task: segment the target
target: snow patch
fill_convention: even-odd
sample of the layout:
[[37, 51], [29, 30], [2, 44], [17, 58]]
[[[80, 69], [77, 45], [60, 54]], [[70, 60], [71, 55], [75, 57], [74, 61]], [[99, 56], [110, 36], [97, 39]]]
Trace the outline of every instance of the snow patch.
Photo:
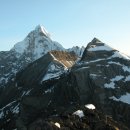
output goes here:
[[126, 55], [118, 51], [115, 51], [113, 55], [112, 54], [111, 58], [115, 58], [116, 57], [125, 59], [130, 60], [130, 58]]
[[114, 96], [113, 96], [108, 99], [112, 99], [116, 101], [120, 101], [125, 103], [130, 104], [130, 93], [126, 93], [126, 95], [122, 95], [119, 99]]
[[72, 114], [75, 115], [76, 115], [80, 117], [80, 118], [84, 117], [84, 114], [82, 110], [77, 110], [77, 111]]
[[121, 66], [123, 65], [118, 62], [109, 61], [108, 64], [115, 64]]
[[130, 72], [130, 67], [124, 66], [121, 68], [125, 71]]
[[54, 78], [58, 77], [57, 78], [62, 74], [62, 72], [58, 72], [54, 74], [46, 74], [42, 80], [41, 82]]
[[108, 83], [110, 84], [106, 83], [104, 85], [105, 88], [110, 88], [114, 89], [115, 87], [115, 83], [113, 82], [118, 81], [124, 78], [124, 76], [120, 75], [116, 76], [113, 78], [109, 80], [112, 82]]
[[126, 81], [130, 81], [130, 75], [126, 77], [125, 80]]
[[115, 83], [113, 82], [108, 83], [110, 84], [106, 83], [104, 85], [105, 88], [110, 88], [114, 89], [115, 87]]
[[109, 80], [113, 81], [111, 82], [118, 81], [124, 78], [124, 76], [120, 75], [118, 76], [114, 76], [116, 77]]
[[90, 76], [95, 77], [99, 76], [96, 74], [90, 74]]
[[48, 68], [48, 70], [46, 74], [41, 81], [42, 82], [46, 80], [58, 77], [66, 71], [66, 68], [64, 66], [60, 65], [60, 66], [56, 64], [52, 63], [51, 62]]
[[58, 126], [56, 127], [60, 128], [60, 124], [57, 122], [56, 121], [55, 126]]
[[90, 77], [93, 79], [98, 79], [96, 78], [102, 75], [93, 74], [90, 74]]
[[104, 44], [104, 46], [95, 46], [91, 45], [90, 47], [92, 47], [87, 50], [89, 51], [112, 51], [114, 49], [110, 47], [109, 46]]
[[87, 62], [86, 61], [84, 62], [85, 61], [79, 62], [76, 64], [80, 65], [84, 64], [85, 65], [96, 62], [105, 60], [107, 59], [103, 58], [101, 59], [94, 60]]
[[80, 67], [82, 68], [78, 68], [77, 71], [87, 69], [90, 67]]
[[97, 108], [92, 104], [88, 104], [84, 106], [86, 107], [86, 108], [94, 110], [95, 109]]

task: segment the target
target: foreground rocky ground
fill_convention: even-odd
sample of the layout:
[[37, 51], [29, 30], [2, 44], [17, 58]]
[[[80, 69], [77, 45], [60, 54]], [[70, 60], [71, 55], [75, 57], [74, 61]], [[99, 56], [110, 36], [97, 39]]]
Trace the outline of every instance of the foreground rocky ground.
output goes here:
[[[121, 123], [114, 121], [111, 116], [107, 115], [105, 115], [95, 109], [92, 109], [88, 104], [88, 107], [82, 106], [76, 105], [78, 106], [72, 106], [66, 109], [64, 108], [59, 108], [59, 111], [55, 110], [50, 110], [50, 113], [47, 112], [47, 110], [44, 110], [44, 112], [39, 112], [39, 113], [35, 119], [33, 119], [34, 121], [29, 123], [25, 125], [21, 124], [20, 120], [18, 121], [17, 119], [17, 124], [16, 124], [11, 121], [6, 122], [5, 127], [4, 125], [4, 130], [13, 130], [11, 129], [18, 130], [129, 130], [128, 128]], [[19, 125], [19, 127], [15, 128], [17, 127], [14, 125]]]

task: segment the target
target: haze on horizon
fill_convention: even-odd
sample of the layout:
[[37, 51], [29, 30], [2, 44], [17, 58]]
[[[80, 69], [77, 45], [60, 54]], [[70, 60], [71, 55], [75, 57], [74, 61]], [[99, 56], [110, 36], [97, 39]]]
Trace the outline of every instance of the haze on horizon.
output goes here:
[[129, 52], [130, 44], [130, 37], [129, 39], [130, 31], [130, 0], [111, 0], [107, 1], [101, 0], [65, 0], [67, 1], [59, 0], [39, 0], [35, 1], [29, 0], [28, 1], [24, 0], [20, 1], [14, 0], [9, 1], [7, 0], [1, 0], [0, 3], [1, 6], [0, 11], [1, 20], [0, 21], [0, 51], [10, 50], [14, 45], [14, 44], [23, 40], [27, 35], [30, 31], [34, 30], [37, 25], [39, 24], [43, 25], [46, 29], [51, 35], [52, 39], [62, 44], [64, 48], [69, 48], [76, 45], [81, 46], [85, 46], [95, 37], [106, 43], [111, 46], [125, 53], [126, 54], [130, 55], [130, 50]]

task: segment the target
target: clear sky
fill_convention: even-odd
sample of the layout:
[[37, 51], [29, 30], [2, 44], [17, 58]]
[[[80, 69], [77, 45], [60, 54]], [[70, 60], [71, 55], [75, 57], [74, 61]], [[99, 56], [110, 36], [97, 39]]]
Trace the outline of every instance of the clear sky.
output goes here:
[[88, 42], [89, 42], [95, 37], [99, 38], [102, 41], [117, 49], [118, 49], [127, 54], [130, 55], [130, 0], [0, 0], [0, 51], [7, 50], [11, 49], [15, 43], [23, 40], [29, 32], [35, 28], [39, 24], [43, 25], [48, 31], [51, 35], [52, 39], [60, 43], [66, 48], [73, 47], [71, 46], [77, 45], [82, 46], [82, 45], [86, 46]]

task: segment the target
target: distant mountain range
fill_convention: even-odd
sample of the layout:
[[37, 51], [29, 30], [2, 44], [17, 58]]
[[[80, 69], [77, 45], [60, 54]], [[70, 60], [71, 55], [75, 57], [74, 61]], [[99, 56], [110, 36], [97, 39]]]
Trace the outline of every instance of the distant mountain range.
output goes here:
[[16, 44], [10, 51], [0, 52], [0, 125], [0, 129], [9, 130], [35, 130], [33, 129], [40, 130], [56, 130], [60, 129], [65, 130], [115, 130], [126, 130], [130, 129], [130, 88], [130, 57], [124, 54], [102, 42], [99, 39], [95, 38], [89, 43], [86, 48], [77, 46], [69, 49], [65, 49], [59, 43], [52, 41], [48, 32], [41, 26], [37, 26], [35, 30], [31, 31], [23, 41]]

